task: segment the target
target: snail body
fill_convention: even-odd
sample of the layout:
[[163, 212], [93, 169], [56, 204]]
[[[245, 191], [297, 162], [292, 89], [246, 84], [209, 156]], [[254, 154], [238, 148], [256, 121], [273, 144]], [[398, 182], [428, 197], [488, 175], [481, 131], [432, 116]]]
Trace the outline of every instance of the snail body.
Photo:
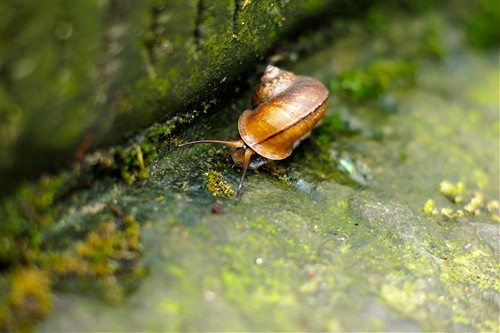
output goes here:
[[[244, 111], [240, 116], [238, 123], [238, 129], [242, 139], [233, 141], [219, 140], [198, 140], [179, 145], [179, 147], [199, 143], [214, 143], [236, 148], [232, 155], [235, 165], [243, 168], [242, 176], [236, 194], [237, 199], [242, 189], [243, 182], [247, 169], [254, 170], [266, 163], [275, 160], [280, 160], [288, 157], [299, 143], [308, 136], [313, 128], [323, 117], [326, 111], [328, 96], [328, 89], [318, 80], [304, 76], [297, 76], [290, 72], [282, 70], [272, 65], [267, 65], [259, 86], [252, 95], [251, 102], [253, 109]], [[253, 154], [257, 156], [250, 160]]]

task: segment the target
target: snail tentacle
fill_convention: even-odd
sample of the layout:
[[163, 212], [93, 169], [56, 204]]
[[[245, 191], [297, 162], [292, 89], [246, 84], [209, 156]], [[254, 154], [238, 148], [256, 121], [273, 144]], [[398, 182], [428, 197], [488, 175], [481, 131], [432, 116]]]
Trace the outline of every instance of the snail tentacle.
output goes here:
[[255, 153], [253, 149], [250, 148], [245, 146], [244, 149], [243, 147], [244, 151], [243, 166], [242, 164], [243, 169], [242, 174], [238, 187], [235, 197], [235, 200], [238, 201], [240, 193], [242, 189], [244, 179], [250, 163], [250, 159], [253, 154]]
[[176, 147], [181, 147], [189, 145], [202, 143], [217, 144], [235, 148], [239, 148], [243, 147], [244, 144], [242, 140], [198, 140], [189, 142], [181, 144], [180, 144]]

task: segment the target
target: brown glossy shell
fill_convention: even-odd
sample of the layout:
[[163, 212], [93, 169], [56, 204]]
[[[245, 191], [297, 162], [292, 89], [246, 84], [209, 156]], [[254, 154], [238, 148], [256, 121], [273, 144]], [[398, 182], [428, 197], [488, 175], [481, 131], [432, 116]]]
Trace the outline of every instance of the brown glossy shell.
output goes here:
[[238, 127], [242, 140], [259, 155], [272, 160], [280, 160], [289, 156], [294, 148], [294, 143], [309, 133], [325, 114], [328, 96], [328, 89], [319, 81], [310, 77], [296, 76], [292, 73], [280, 70], [273, 66], [268, 66], [261, 80], [261, 84], [252, 97], [252, 106], [256, 109], [243, 112], [239, 119]]

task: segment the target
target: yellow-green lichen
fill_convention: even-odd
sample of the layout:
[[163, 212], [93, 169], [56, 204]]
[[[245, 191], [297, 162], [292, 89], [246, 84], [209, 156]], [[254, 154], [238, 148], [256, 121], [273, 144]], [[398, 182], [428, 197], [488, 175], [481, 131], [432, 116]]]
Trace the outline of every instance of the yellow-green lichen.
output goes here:
[[[61, 281], [77, 284], [91, 276], [96, 278], [95, 283], [102, 285], [102, 294], [108, 299], [119, 299], [123, 293], [121, 282], [115, 278], [124, 273], [130, 273], [139, 278], [145, 271], [137, 263], [141, 248], [139, 223], [131, 216], [123, 214], [120, 209], [112, 209], [114, 216], [85, 235], [84, 239], [76, 242], [68, 240], [68, 236], [54, 238], [48, 236], [48, 232], [54, 228], [54, 223], [61, 210], [58, 199], [75, 181], [68, 172], [53, 177], [45, 176], [37, 182], [20, 187], [16, 194], [2, 202], [0, 209], [1, 222], [0, 245], [0, 263], [4, 269], [0, 275], [0, 327], [2, 331], [26, 331], [50, 312], [52, 305], [52, 290], [59, 287]], [[102, 213], [106, 205], [97, 205], [97, 211]]]
[[444, 196], [454, 203], [461, 203], [463, 200], [462, 194], [464, 190], [464, 186], [463, 182], [458, 182], [454, 184], [446, 180], [440, 183], [439, 188], [439, 192]]
[[494, 257], [478, 245], [467, 244], [467, 251], [460, 249], [450, 252], [449, 258], [441, 263], [439, 271], [441, 280], [452, 290], [454, 290], [454, 295], [453, 299], [449, 300], [453, 308], [454, 316], [452, 320], [457, 323], [466, 322], [474, 326], [480, 331], [494, 331], [493, 327], [498, 327], [498, 323], [494, 323], [486, 317], [470, 317], [471, 300], [469, 296], [471, 287], [489, 292], [493, 291], [500, 292], [500, 282], [496, 279], [498, 266]]
[[264, 165], [264, 169], [268, 172], [273, 176], [277, 178], [281, 181], [286, 184], [291, 184], [290, 180], [287, 176], [287, 170], [283, 165], [273, 161]]
[[0, 251], [0, 261], [2, 265], [7, 267], [20, 261], [25, 261], [29, 262], [35, 257], [40, 245], [43, 230], [51, 225], [59, 210], [57, 203], [57, 198], [69, 177], [66, 173], [62, 173], [54, 177], [45, 176], [40, 179], [38, 183], [34, 184], [25, 184], [20, 187], [15, 195], [8, 199], [3, 200], [0, 207]]
[[[51, 279], [48, 272], [32, 267], [21, 267], [11, 272], [7, 278], [2, 274], [0, 281], [2, 292], [2, 300], [0, 303], [0, 331], [5, 332], [28, 331], [33, 329], [37, 320], [41, 320], [51, 311], [53, 303], [53, 298], [51, 290], [52, 284]], [[7, 285], [9, 286], [7, 290], [3, 289]]]
[[423, 209], [424, 213], [428, 215], [434, 215], [438, 213], [438, 212], [435, 205], [435, 201], [431, 199], [428, 199], [426, 203], [424, 204]]
[[82, 266], [79, 267], [78, 275], [101, 276], [110, 275], [115, 273], [120, 269], [119, 262], [125, 260], [134, 259], [136, 253], [141, 252], [141, 246], [139, 240], [140, 235], [136, 221], [130, 216], [124, 216], [123, 221], [125, 225], [125, 229], [121, 232], [118, 228], [115, 221], [111, 220], [100, 225], [96, 230], [89, 233], [84, 241], [78, 242], [75, 247], [77, 257], [81, 259]]
[[470, 202], [465, 205], [464, 207], [465, 211], [466, 211], [471, 214], [480, 215], [480, 208], [484, 207], [483, 206], [484, 201], [482, 193], [478, 192], [476, 192], [474, 196], [474, 197], [471, 198]]
[[462, 182], [453, 183], [444, 179], [439, 186], [439, 193], [454, 205], [450, 207], [445, 207], [437, 208], [434, 199], [428, 199], [422, 208], [425, 214], [429, 216], [436, 216], [440, 214], [443, 217], [453, 220], [468, 215], [478, 215], [485, 214], [494, 221], [500, 221], [499, 205], [497, 200], [493, 200], [485, 201], [482, 192], [476, 191], [472, 194], [466, 194], [465, 184]]
[[234, 196], [235, 192], [231, 187], [226, 181], [222, 179], [222, 173], [212, 170], [211, 170], [204, 174], [207, 178], [207, 189], [215, 196], [219, 196], [230, 197]]
[[492, 219], [498, 222], [500, 222], [500, 202], [497, 200], [491, 200], [487, 202], [486, 207], [489, 214]]
[[97, 287], [101, 296], [108, 300], [113, 301], [121, 300], [126, 292], [117, 277], [127, 273], [139, 278], [144, 275], [144, 268], [136, 263], [142, 250], [139, 226], [136, 220], [131, 215], [124, 215], [115, 220], [111, 219], [102, 223], [94, 230], [88, 233], [85, 239], [77, 242], [72, 246], [64, 250], [47, 254], [43, 259], [41, 265], [48, 271], [52, 272], [56, 282], [60, 279], [66, 279], [70, 277], [77, 277], [85, 280], [89, 277], [94, 277], [93, 288]]

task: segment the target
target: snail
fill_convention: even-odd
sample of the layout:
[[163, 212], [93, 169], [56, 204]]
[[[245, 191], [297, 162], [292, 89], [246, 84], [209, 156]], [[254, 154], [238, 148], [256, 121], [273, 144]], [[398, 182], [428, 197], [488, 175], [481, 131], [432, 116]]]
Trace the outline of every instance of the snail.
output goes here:
[[[218, 144], [235, 148], [232, 157], [235, 165], [243, 169], [235, 197], [238, 201], [247, 169], [254, 170], [267, 163], [274, 160], [281, 160], [289, 156], [302, 140], [309, 136], [312, 129], [322, 118], [326, 111], [328, 96], [328, 90], [319, 80], [305, 76], [297, 76], [290, 72], [282, 70], [269, 64], [265, 70], [258, 87], [253, 94], [251, 100], [252, 110], [246, 110], [239, 116], [238, 127], [241, 138], [237, 140], [199, 140], [180, 144], [178, 147], [202, 143]], [[257, 155], [251, 160], [252, 155]]]

